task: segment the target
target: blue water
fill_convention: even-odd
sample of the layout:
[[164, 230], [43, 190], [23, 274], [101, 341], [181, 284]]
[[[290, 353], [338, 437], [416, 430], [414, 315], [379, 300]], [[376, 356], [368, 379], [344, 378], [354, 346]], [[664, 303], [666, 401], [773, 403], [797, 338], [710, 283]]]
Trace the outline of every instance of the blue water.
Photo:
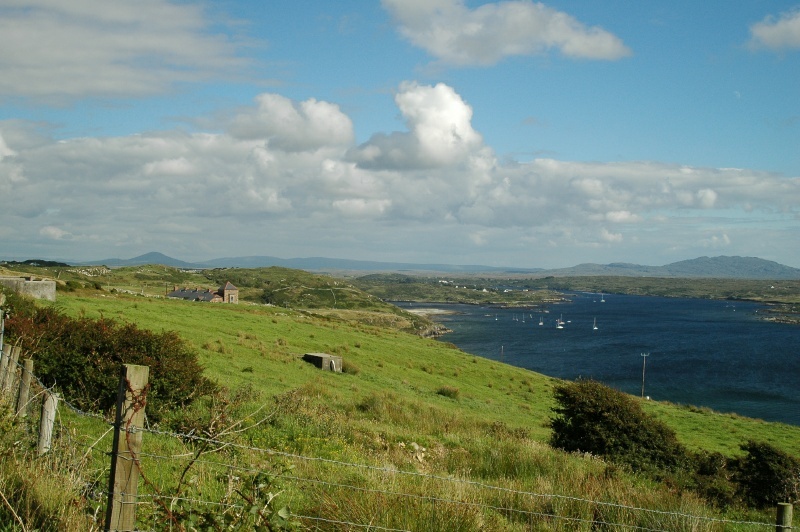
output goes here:
[[[800, 327], [763, 321], [763, 306], [746, 302], [616, 295], [569, 293], [572, 302], [550, 305], [542, 309], [503, 309], [482, 306], [437, 304], [430, 307], [454, 310], [457, 314], [435, 316], [436, 320], [454, 331], [441, 338], [469, 353], [511, 364], [550, 376], [567, 379], [592, 378], [625, 392], [640, 396], [644, 377], [644, 394], [654, 399], [708, 407], [721, 412], [734, 412], [745, 416], [800, 425]], [[556, 329], [556, 321], [562, 315], [564, 329]], [[400, 306], [425, 307], [415, 303]], [[596, 318], [598, 330], [592, 329]]]

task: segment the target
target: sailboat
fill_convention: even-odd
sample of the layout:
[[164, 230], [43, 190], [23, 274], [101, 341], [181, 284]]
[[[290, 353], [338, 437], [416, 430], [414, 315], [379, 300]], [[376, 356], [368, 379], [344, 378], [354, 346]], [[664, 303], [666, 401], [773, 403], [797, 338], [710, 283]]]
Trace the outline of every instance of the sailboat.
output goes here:
[[563, 329], [564, 322], [563, 321], [563, 313], [557, 321], [557, 324], [556, 328], [559, 329]]
[[600, 302], [603, 303], [605, 302], [605, 300], [603, 295], [601, 292], [601, 298]]
[[540, 326], [543, 325], [543, 317], [540, 317], [540, 321], [539, 324]]
[[593, 326], [593, 330], [598, 330], [598, 328], [596, 322], [596, 318], [595, 316]]

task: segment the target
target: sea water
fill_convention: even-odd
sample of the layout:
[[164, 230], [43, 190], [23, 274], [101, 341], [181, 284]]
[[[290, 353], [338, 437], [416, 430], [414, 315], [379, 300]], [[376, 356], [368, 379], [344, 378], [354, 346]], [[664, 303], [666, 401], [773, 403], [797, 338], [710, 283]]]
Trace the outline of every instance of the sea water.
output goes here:
[[[706, 407], [722, 412], [732, 412], [749, 417], [800, 425], [800, 326], [765, 321], [764, 306], [749, 302], [584, 293], [569, 293], [570, 302], [538, 308], [508, 309], [485, 306], [436, 304], [427, 306], [448, 310], [454, 313], [434, 316], [436, 320], [453, 331], [441, 338], [469, 353], [500, 361], [550, 376], [567, 379], [591, 378], [628, 393], [676, 403]], [[404, 307], [425, 307], [421, 304], [400, 303]], [[561, 329], [556, 326], [559, 319], [564, 323]]]

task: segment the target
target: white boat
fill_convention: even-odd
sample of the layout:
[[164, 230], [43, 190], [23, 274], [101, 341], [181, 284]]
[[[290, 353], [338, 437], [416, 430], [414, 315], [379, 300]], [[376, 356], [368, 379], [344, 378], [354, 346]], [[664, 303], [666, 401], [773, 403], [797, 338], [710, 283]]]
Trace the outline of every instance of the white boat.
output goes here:
[[556, 328], [558, 329], [562, 329], [564, 328], [563, 313], [557, 321], [557, 325]]
[[601, 292], [601, 298], [600, 302], [603, 303], [605, 302], [605, 300], [603, 295]]
[[540, 317], [540, 321], [539, 324], [540, 326], [543, 325], [543, 317]]
[[596, 322], [596, 318], [595, 316], [593, 326], [593, 330], [598, 330], [598, 328]]

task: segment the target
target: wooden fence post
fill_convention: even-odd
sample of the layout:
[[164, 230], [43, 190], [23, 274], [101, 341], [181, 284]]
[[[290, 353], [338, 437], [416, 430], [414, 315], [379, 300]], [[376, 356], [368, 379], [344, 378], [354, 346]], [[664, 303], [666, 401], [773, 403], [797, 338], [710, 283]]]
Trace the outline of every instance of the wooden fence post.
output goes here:
[[3, 393], [7, 395], [13, 390], [13, 387], [16, 380], [16, 371], [21, 350], [20, 346], [14, 346], [11, 350], [11, 357], [6, 368], [2, 384]]
[[4, 391], [2, 385], [4, 383], [7, 370], [9, 366], [9, 362], [11, 355], [12, 346], [6, 343], [3, 347], [2, 352], [0, 352], [0, 392]]
[[792, 512], [793, 508], [791, 503], [779, 503], [777, 507], [776, 526], [776, 532], [785, 532], [792, 529]]
[[144, 421], [145, 391], [148, 383], [149, 367], [125, 364], [121, 369], [118, 394], [114, 436], [113, 440], [111, 469], [109, 479], [109, 488], [105, 527], [105, 531], [135, 531], [135, 512], [138, 492], [139, 462], [138, 458], [142, 445], [142, 433], [140, 429]]
[[45, 392], [43, 399], [42, 405], [39, 436], [38, 447], [38, 455], [40, 456], [44, 454], [50, 449], [51, 445], [53, 427], [55, 420], [59, 398], [57, 393]]
[[21, 378], [17, 400], [16, 415], [19, 417], [27, 417], [28, 411], [30, 392], [30, 386], [33, 374], [33, 368], [34, 364], [32, 358], [25, 358], [23, 364]]

